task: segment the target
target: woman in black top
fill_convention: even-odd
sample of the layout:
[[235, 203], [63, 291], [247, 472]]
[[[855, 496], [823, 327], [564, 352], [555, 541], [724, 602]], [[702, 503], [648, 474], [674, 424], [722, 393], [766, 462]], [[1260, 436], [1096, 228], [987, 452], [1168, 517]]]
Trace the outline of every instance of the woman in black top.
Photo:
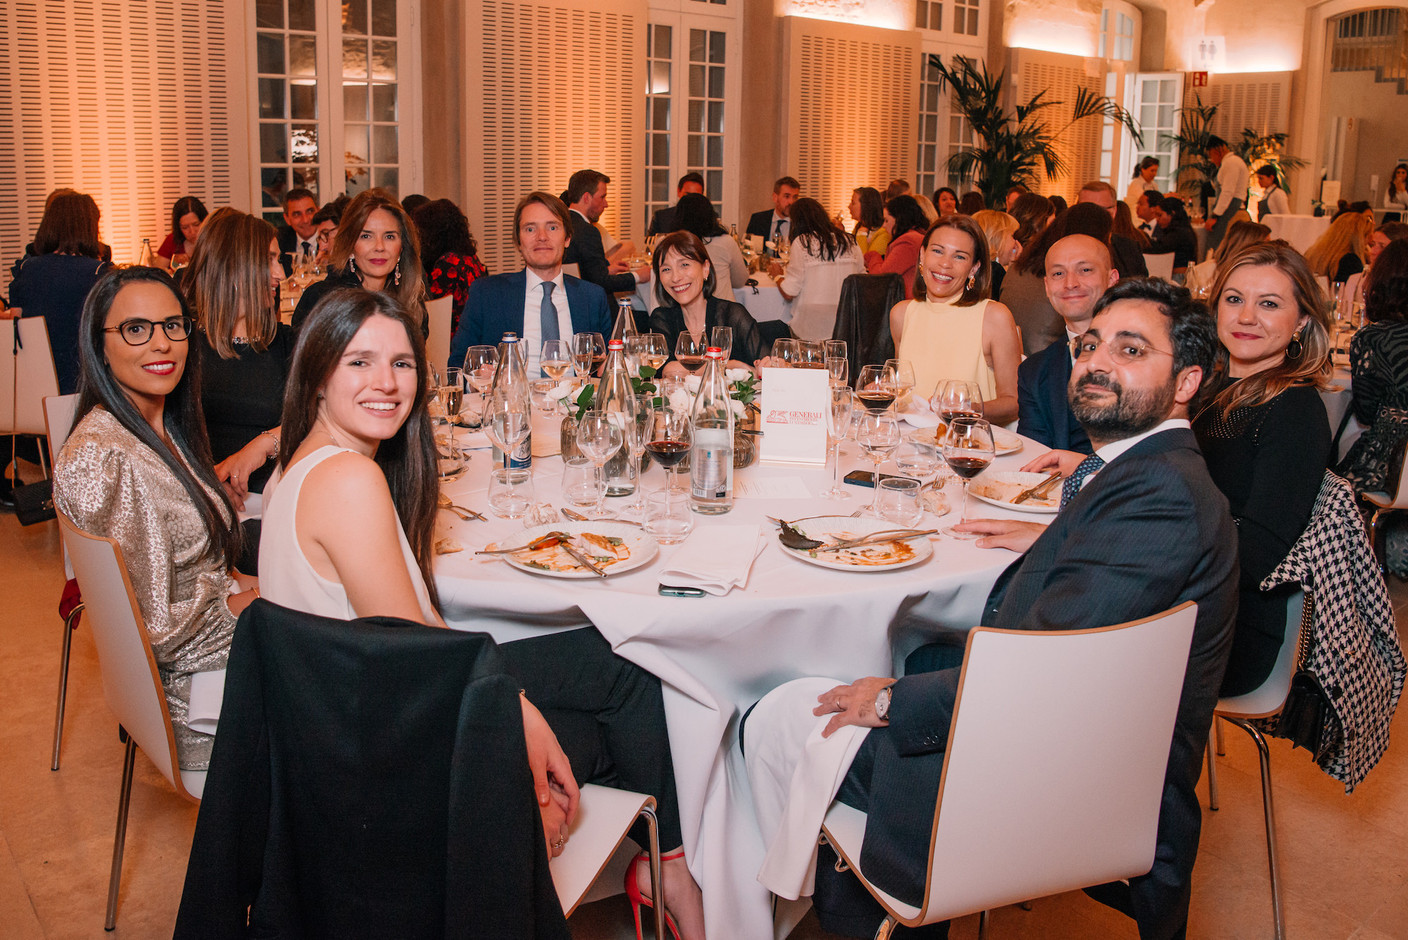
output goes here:
[[743, 305], [715, 297], [712, 292], [716, 281], [705, 244], [693, 233], [681, 231], [665, 236], [656, 247], [653, 260], [655, 291], [659, 305], [650, 313], [649, 330], [665, 336], [670, 359], [663, 368], [663, 374], [670, 376], [685, 374], [685, 369], [674, 360], [674, 349], [681, 332], [706, 333], [716, 326], [732, 327], [732, 343], [728, 367], [753, 369], [755, 365], [763, 365], [768, 351], [762, 349], [763, 342], [756, 321]]
[[275, 301], [278, 286], [284, 277], [275, 230], [263, 220], [226, 206], [213, 213], [204, 225], [182, 285], [189, 304], [196, 318], [203, 372], [201, 401], [218, 478], [238, 508], [243, 509], [247, 494], [262, 492], [278, 453], [282, 405], [296, 338], [293, 328], [279, 323]]
[[[1366, 275], [1364, 317], [1370, 322], [1354, 335], [1349, 351], [1353, 380], [1353, 410], [1365, 430], [1338, 468], [1360, 490], [1382, 490], [1391, 472], [1384, 455], [1398, 451], [1391, 441], [1403, 433], [1401, 420], [1380, 422], [1386, 408], [1408, 413], [1408, 241], [1395, 240], [1381, 251]], [[1375, 441], [1386, 436], [1389, 441]]]
[[1227, 499], [1238, 530], [1240, 570], [1238, 619], [1221, 695], [1243, 694], [1259, 686], [1270, 673], [1286, 633], [1286, 596], [1295, 589], [1289, 585], [1270, 592], [1260, 591], [1260, 582], [1282, 561], [1308, 524], [1323, 479], [1330, 452], [1331, 429], [1318, 391], [1327, 384], [1330, 371], [1328, 316], [1315, 281], [1302, 256], [1282, 242], [1249, 245], [1221, 268], [1212, 288], [1222, 353], [1208, 390], [1216, 397], [1197, 413], [1193, 425], [1212, 478]]
[[1197, 261], [1197, 241], [1182, 199], [1176, 196], [1166, 196], [1158, 203], [1158, 226], [1149, 248], [1144, 251], [1149, 254], [1174, 254], [1173, 272], [1176, 276], [1185, 274], [1187, 267]]

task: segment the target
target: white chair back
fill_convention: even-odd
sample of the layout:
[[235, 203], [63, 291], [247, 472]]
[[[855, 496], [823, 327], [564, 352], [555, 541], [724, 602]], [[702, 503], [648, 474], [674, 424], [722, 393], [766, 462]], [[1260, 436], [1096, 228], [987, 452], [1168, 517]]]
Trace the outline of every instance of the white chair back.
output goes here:
[[[1190, 601], [1160, 615], [1123, 625], [1082, 631], [1045, 632], [975, 629], [970, 632], [941, 780], [930, 849], [930, 872], [922, 908], [907, 906], [870, 886], [878, 899], [906, 924], [927, 923], [1145, 873], [1152, 867], [1164, 776], [1197, 610]], [[848, 808], [838, 803], [828, 812], [826, 830], [839, 851], [858, 869], [860, 842], [848, 847], [831, 825]]]
[[86, 616], [97, 648], [106, 700], [119, 723], [182, 797], [198, 801], [204, 784], [205, 772], [180, 772], [168, 707], [138, 604], [130, 583], [120, 547], [115, 541], [81, 531], [62, 512], [57, 516], [84, 599]]
[[[51, 468], [55, 464], [55, 459], [72, 431], [79, 396], [75, 393], [70, 395], [46, 396], [43, 401], [47, 443]], [[63, 550], [66, 579], [72, 579], [74, 575], [66, 544]], [[63, 543], [61, 531], [61, 544]]]
[[[442, 374], [448, 363], [451, 343], [451, 324], [454, 298], [450, 295], [428, 301], [425, 305], [429, 322], [429, 335], [427, 341], [427, 357], [432, 367]], [[456, 367], [462, 364], [454, 363]]]
[[[642, 794], [585, 783], [581, 788], [579, 810], [570, 830], [570, 836], [561, 855], [550, 860], [550, 871], [564, 913], [569, 917], [610, 862], [632, 826], [645, 810], [653, 812], [655, 804], [654, 798]], [[620, 883], [616, 881], [614, 888], [619, 891]]]
[[44, 319], [37, 316], [10, 320], [0, 320], [0, 391], [0, 434], [44, 435], [46, 430], [42, 400], [47, 396], [57, 396], [59, 392], [54, 362]]
[[1169, 281], [1173, 279], [1174, 254], [1170, 253], [1148, 254], [1143, 255], [1149, 275]]
[[1248, 719], [1272, 716], [1280, 712], [1289, 693], [1293, 676], [1299, 666], [1298, 657], [1300, 636], [1313, 609], [1313, 600], [1304, 590], [1297, 590], [1288, 598], [1286, 606], [1286, 631], [1278, 656], [1268, 677], [1258, 688], [1238, 696], [1219, 699], [1216, 711], [1218, 715]]

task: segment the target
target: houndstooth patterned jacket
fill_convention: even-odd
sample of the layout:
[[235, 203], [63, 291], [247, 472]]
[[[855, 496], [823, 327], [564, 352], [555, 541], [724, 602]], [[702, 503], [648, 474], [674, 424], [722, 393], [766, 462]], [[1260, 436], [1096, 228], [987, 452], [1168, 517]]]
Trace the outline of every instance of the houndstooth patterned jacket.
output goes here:
[[1263, 591], [1292, 581], [1302, 584], [1313, 596], [1313, 634], [1308, 660], [1300, 665], [1315, 675], [1329, 696], [1341, 733], [1320, 759], [1321, 768], [1352, 791], [1376, 764], [1389, 744], [1389, 728], [1408, 670], [1395, 627], [1394, 616], [1385, 585], [1367, 539], [1351, 486], [1343, 479], [1327, 471], [1308, 526], [1284, 560], [1259, 585]]

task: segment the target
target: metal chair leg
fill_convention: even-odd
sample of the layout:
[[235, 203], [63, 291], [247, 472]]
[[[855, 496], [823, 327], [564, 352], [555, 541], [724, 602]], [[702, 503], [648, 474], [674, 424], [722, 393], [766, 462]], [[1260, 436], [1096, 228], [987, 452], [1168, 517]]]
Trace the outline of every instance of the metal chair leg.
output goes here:
[[897, 924], [896, 919], [892, 916], [887, 916], [877, 929], [874, 940], [889, 940]]
[[66, 698], [66, 689], [71, 653], [72, 635], [77, 618], [83, 609], [81, 602], [69, 614], [64, 622], [61, 660], [51, 767], [51, 771], [58, 771], [60, 764], [60, 753]]
[[128, 735], [126, 739], [126, 746], [115, 837], [105, 922], [104, 927], [105, 931], [112, 931], [115, 927], [115, 918], [119, 887], [134, 768], [136, 741]]
[[1235, 724], [1247, 732], [1253, 739], [1258, 749], [1262, 786], [1270, 882], [1276, 940], [1285, 940], [1283, 905], [1280, 884], [1274, 817], [1273, 797], [1269, 751], [1265, 738], [1260, 731], [1249, 723], [1240, 719], [1228, 718]]
[[639, 815], [645, 818], [648, 832], [648, 849], [656, 940], [666, 940], [666, 903], [661, 868], [661, 853], [659, 843], [657, 815], [652, 807], [643, 807]]
[[979, 940], [988, 940], [990, 921], [990, 911], [984, 910], [980, 915], [978, 934]]
[[1212, 732], [1216, 745], [1216, 752], [1218, 756], [1225, 756], [1226, 752], [1222, 726], [1218, 721], [1215, 714], [1212, 726]]
[[1206, 758], [1208, 777], [1209, 810], [1216, 812], [1219, 808], [1219, 801], [1217, 775], [1214, 748], [1211, 736], [1207, 743]]

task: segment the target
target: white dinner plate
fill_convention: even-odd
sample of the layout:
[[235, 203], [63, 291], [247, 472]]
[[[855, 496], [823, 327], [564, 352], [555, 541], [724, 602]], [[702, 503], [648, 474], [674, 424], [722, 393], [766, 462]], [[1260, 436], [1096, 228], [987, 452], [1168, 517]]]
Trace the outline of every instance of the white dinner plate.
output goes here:
[[1010, 501], [1023, 491], [1036, 485], [1046, 479], [1048, 474], [1042, 473], [1015, 471], [986, 471], [969, 483], [969, 494], [982, 501], [1003, 508], [1026, 512], [1052, 514], [1058, 512], [1061, 493], [1061, 484], [1055, 484], [1045, 497], [1028, 499], [1017, 505]]
[[[1020, 451], [1024, 445], [1023, 439], [1015, 433], [1000, 427], [995, 426], [991, 428], [993, 434], [996, 456], [1003, 456]], [[906, 439], [913, 442], [941, 446], [942, 440], [937, 434], [936, 429], [926, 428], [921, 428], [907, 432]]]
[[[608, 577], [634, 570], [649, 564], [659, 552], [658, 542], [638, 526], [610, 521], [564, 521], [536, 527], [516, 533], [496, 546], [501, 549], [527, 545], [535, 539], [555, 530], [578, 536], [586, 532], [610, 538], [619, 538], [629, 551], [629, 557], [622, 561], [604, 567]], [[594, 579], [600, 577], [584, 567], [576, 567], [563, 570], [552, 570], [527, 564], [515, 555], [500, 555], [499, 557], [512, 566], [532, 574], [564, 579]], [[580, 550], [584, 550], [588, 543], [579, 537], [572, 544]]]
[[[909, 540], [903, 543], [914, 551], [911, 557], [893, 563], [872, 565], [843, 561], [838, 553], [813, 554], [807, 551], [788, 548], [778, 543], [784, 552], [805, 562], [825, 568], [837, 570], [862, 572], [894, 570], [914, 566], [927, 560], [933, 553], [932, 545], [927, 537]], [[844, 516], [826, 516], [798, 522], [794, 528], [809, 538], [824, 542], [845, 532], [856, 538], [874, 532], [905, 527], [884, 519]]]

